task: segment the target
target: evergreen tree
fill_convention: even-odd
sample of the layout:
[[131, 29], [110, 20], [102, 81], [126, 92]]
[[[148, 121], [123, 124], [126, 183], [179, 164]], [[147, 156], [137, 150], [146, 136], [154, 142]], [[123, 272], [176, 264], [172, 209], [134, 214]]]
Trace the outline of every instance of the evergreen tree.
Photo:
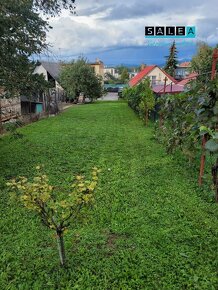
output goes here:
[[174, 76], [176, 67], [177, 67], [178, 62], [177, 59], [177, 51], [175, 41], [174, 41], [170, 48], [170, 52], [169, 56], [165, 57], [167, 58], [166, 64], [164, 68], [164, 70], [172, 76]]

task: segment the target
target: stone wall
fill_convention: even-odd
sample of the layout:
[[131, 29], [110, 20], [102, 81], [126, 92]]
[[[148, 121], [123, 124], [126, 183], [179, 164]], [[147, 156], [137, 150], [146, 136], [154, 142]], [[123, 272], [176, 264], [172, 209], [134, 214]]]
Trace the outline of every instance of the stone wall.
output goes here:
[[3, 122], [12, 119], [18, 118], [21, 114], [21, 102], [19, 97], [14, 97], [16, 98], [8, 98], [10, 99], [4, 98], [0, 98], [0, 105], [1, 119]]

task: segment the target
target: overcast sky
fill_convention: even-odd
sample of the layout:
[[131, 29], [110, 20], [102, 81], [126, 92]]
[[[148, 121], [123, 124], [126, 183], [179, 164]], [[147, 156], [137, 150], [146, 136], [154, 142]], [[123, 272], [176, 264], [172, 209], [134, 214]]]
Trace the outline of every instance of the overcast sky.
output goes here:
[[[144, 36], [144, 26], [173, 25], [195, 25], [197, 29], [197, 40], [203, 40], [212, 45], [218, 43], [218, 19], [217, 14], [218, 8], [218, 4], [217, 0], [185, 0], [179, 1], [163, 0], [159, 1], [153, 0], [134, 0], [130, 1], [126, 0], [98, 0], [94, 1], [82, 0], [77, 0], [77, 12], [78, 16], [71, 15], [66, 11], [59, 17], [54, 18], [49, 23], [54, 27], [48, 34], [48, 41], [53, 46], [51, 50], [58, 58], [69, 60], [82, 54], [92, 61], [97, 57], [101, 58], [106, 65], [125, 64], [137, 64], [143, 62], [149, 64], [158, 63], [156, 64], [164, 63], [164, 56], [167, 54], [169, 45], [161, 43], [160, 46], [149, 46]], [[177, 43], [178, 52], [178, 56], [181, 61], [188, 59], [196, 52], [196, 41], [192, 41], [188, 44], [184, 43]]]

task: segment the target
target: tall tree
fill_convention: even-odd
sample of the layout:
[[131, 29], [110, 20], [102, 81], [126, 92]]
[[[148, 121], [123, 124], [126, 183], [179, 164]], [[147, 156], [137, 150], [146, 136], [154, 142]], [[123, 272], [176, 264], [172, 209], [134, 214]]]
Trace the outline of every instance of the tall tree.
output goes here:
[[26, 77], [29, 73], [32, 67], [32, 63], [29, 61], [29, 57], [33, 54], [38, 54], [47, 47], [46, 40], [46, 33], [50, 27], [47, 20], [43, 20], [39, 12], [52, 16], [59, 14], [62, 8], [68, 8], [72, 11], [74, 8], [74, 0], [34, 0], [36, 1], [28, 0], [21, 0], [17, 1], [9, 0], [1, 0], [0, 3], [0, 87], [4, 87], [9, 92], [13, 95], [20, 91], [20, 87], [21, 83], [25, 84]]
[[176, 67], [177, 67], [178, 62], [177, 59], [177, 52], [176, 45], [175, 41], [174, 41], [170, 48], [170, 51], [169, 56], [165, 57], [167, 58], [166, 64], [164, 68], [166, 72], [170, 74], [172, 76], [174, 76]]
[[75, 13], [75, 8], [76, 8], [75, 4], [75, 0], [34, 0], [33, 3], [33, 8], [37, 11], [43, 11], [44, 14], [48, 14], [54, 16], [60, 14], [60, 13], [63, 9], [67, 9], [73, 13]]
[[[198, 50], [196, 55], [192, 58], [191, 63], [191, 68], [194, 72], [198, 73], [198, 81], [203, 82], [207, 82], [211, 77], [211, 70], [212, 62], [213, 48], [203, 42], [200, 42], [198, 45]], [[217, 65], [217, 70], [218, 68], [218, 63]]]
[[102, 96], [103, 92], [102, 79], [98, 76], [97, 76], [93, 70], [84, 58], [81, 58], [76, 61], [74, 61], [69, 64], [65, 64], [62, 69], [60, 76], [60, 81], [62, 86], [66, 91], [68, 95], [71, 99], [77, 100], [80, 94], [83, 93], [85, 97], [88, 97], [92, 101]]
[[122, 83], [126, 83], [129, 79], [129, 74], [127, 68], [125, 68], [122, 70], [121, 77], [120, 78]]
[[30, 69], [31, 65], [29, 58], [32, 53], [40, 53], [41, 50], [46, 47], [45, 40], [47, 25], [45, 21], [40, 18], [38, 14], [33, 11], [30, 1], [21, 1], [3, 0], [0, 5], [0, 33], [1, 37], [0, 54], [0, 86], [2, 86], [14, 94], [20, 90], [20, 85], [25, 82], [26, 76]]
[[116, 66], [116, 69], [119, 75], [121, 75], [122, 71], [125, 69], [127, 69], [127, 67], [123, 65], [120, 65]]

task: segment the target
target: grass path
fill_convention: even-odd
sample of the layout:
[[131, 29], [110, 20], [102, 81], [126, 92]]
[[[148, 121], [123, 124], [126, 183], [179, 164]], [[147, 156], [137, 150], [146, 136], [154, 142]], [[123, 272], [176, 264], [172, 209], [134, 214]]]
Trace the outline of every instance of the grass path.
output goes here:
[[[5, 136], [0, 142], [0, 193], [1, 197], [0, 212], [0, 289], [20, 289], [25, 290], [40, 289], [79, 289], [83, 290], [138, 289], [173, 289], [218, 289], [218, 225], [217, 221], [218, 213], [217, 205], [201, 197], [211, 192], [202, 192], [196, 187], [188, 169], [166, 154], [163, 148], [152, 139], [152, 128], [146, 128], [124, 102], [108, 102], [74, 107], [54, 118], [50, 118], [27, 126], [21, 130], [25, 137], [14, 141]], [[35, 216], [9, 200], [4, 184], [6, 179], [19, 175], [33, 176], [35, 165], [45, 163], [46, 170], [53, 183], [61, 184], [71, 175], [81, 172], [87, 175], [91, 167], [95, 165], [101, 168], [100, 186], [96, 198], [96, 207], [88, 218], [87, 224], [70, 231], [66, 237], [66, 244], [69, 267], [66, 271], [59, 268], [55, 240], [52, 234], [44, 228]]]

